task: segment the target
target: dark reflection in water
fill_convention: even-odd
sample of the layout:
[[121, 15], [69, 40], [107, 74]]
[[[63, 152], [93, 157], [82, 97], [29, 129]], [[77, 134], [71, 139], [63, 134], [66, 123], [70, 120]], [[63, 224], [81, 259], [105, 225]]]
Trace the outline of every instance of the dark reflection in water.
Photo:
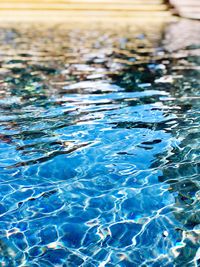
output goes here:
[[113, 29], [68, 29], [62, 25], [46, 26], [42, 25], [6, 27], [1, 27], [0, 110], [0, 184], [0, 218], [1, 258], [2, 266], [107, 266], [198, 266], [200, 217], [199, 210], [199, 80], [199, 45], [198, 35], [191, 36], [189, 44], [180, 46], [185, 41], [174, 37], [181, 27], [192, 23], [193, 30], [198, 32], [199, 24], [192, 22], [181, 22], [170, 27], [164, 43], [160, 42], [162, 32], [154, 29], [125, 28]]

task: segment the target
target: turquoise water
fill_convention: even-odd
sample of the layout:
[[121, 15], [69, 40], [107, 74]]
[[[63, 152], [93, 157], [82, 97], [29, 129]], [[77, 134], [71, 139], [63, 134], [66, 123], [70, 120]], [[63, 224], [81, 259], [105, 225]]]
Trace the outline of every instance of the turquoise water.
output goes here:
[[125, 267], [198, 266], [200, 231], [199, 179], [200, 169], [199, 127], [200, 123], [200, 67], [200, 40], [191, 37], [190, 44], [184, 44], [180, 37], [171, 42], [170, 37], [180, 25], [172, 25], [166, 38], [164, 33], [155, 29], [151, 31], [139, 28], [107, 29], [84, 29], [66, 28], [62, 25], [50, 26], [39, 25], [27, 26], [17, 25], [11, 26], [0, 27], [0, 63], [0, 201], [0, 248], [1, 266], [45, 267], [54, 266], [73, 267], [77, 266], [88, 267]]

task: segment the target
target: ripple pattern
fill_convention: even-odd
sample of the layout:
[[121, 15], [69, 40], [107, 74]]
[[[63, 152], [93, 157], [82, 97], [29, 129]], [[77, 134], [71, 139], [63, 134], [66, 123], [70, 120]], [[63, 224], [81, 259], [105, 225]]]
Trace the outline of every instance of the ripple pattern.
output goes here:
[[199, 262], [200, 227], [199, 185], [200, 165], [199, 156], [200, 94], [199, 50], [196, 39], [194, 44], [173, 50], [171, 44], [160, 42], [162, 32], [155, 30], [132, 28], [106, 29], [102, 27], [82, 29], [69, 28], [64, 25], [42, 26], [9, 25], [0, 28], [0, 207], [0, 257], [2, 266], [45, 267], [55, 266], [72, 267], [95, 267], [198, 266]]

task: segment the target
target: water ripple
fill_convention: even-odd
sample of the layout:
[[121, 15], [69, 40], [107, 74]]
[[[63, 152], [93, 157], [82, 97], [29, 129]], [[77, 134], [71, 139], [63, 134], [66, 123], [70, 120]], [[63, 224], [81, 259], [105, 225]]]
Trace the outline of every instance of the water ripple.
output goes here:
[[[190, 43], [185, 46], [178, 31], [182, 24], [170, 25], [161, 44], [162, 33], [157, 29], [126, 28], [112, 29], [99, 28], [78, 30], [61, 25], [48, 26], [42, 25], [25, 25], [5, 26], [0, 29], [1, 50], [0, 69], [0, 221], [0, 257], [2, 266], [25, 266], [38, 267], [61, 266], [65, 267], [120, 266], [197, 266], [199, 262], [200, 223], [199, 202], [199, 174], [200, 170], [199, 143], [199, 50], [197, 46], [200, 40], [195, 39], [198, 34], [190, 38]], [[183, 24], [194, 23], [194, 30], [199, 31], [195, 22], [185, 22]], [[177, 38], [169, 38], [175, 34]]]

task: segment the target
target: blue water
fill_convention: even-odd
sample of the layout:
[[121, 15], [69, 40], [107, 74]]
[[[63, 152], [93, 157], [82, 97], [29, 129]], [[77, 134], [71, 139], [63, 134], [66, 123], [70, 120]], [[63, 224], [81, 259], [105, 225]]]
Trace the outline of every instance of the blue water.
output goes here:
[[199, 199], [200, 149], [199, 145], [200, 105], [199, 39], [191, 40], [191, 45], [176, 48], [172, 49], [163, 36], [163, 31], [137, 28], [111, 29], [92, 28], [79, 30], [61, 25], [52, 26], [36, 25], [31, 26], [11, 25], [0, 27], [0, 63], [0, 235], [0, 248], [1, 266], [46, 267], [54, 266], [73, 267], [77, 266], [88, 267], [127, 267], [198, 266], [198, 252], [200, 241], [200, 210]]

